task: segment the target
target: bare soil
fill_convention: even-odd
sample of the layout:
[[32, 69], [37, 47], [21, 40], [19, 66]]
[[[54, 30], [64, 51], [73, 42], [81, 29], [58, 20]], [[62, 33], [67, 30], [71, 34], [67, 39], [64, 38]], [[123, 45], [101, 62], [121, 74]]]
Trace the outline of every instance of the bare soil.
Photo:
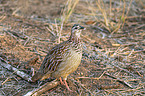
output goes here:
[[[73, 24], [78, 23], [87, 28], [82, 34], [82, 39], [84, 48], [82, 61], [80, 65], [76, 71], [69, 76], [67, 81], [71, 89], [77, 92], [69, 92], [64, 85], [60, 85], [55, 88], [44, 93], [40, 96], [66, 95], [73, 96], [79, 95], [81, 96], [102, 95], [116, 95], [114, 96], [123, 95], [134, 95], [141, 96], [145, 95], [145, 30], [145, 6], [133, 0], [132, 6], [128, 15], [129, 15], [124, 24], [124, 26], [117, 31], [112, 34], [105, 29], [101, 24], [102, 23], [96, 21], [93, 15], [87, 15], [92, 13], [89, 8], [89, 4], [84, 0], [80, 0], [70, 18], [66, 24], [64, 24], [63, 29], [61, 33], [61, 42], [67, 40], [70, 34], [70, 30]], [[55, 25], [57, 21], [58, 25], [62, 14], [62, 10], [65, 6], [67, 0], [0, 0], [0, 53], [0, 57], [6, 61], [13, 66], [26, 73], [32, 76], [32, 67], [37, 71], [39, 68], [44, 58], [49, 50], [58, 43], [58, 36], [54, 36], [46, 27], [50, 28], [50, 25], [53, 26], [54, 30], [58, 30]], [[0, 67], [0, 96], [21, 96], [43, 84], [52, 80], [49, 79], [41, 82], [39, 81], [35, 83], [30, 83], [19, 77], [13, 72], [9, 71], [1, 66]], [[118, 80], [118, 79], [126, 82], [133, 87], [131, 88]], [[36, 59], [36, 63], [32, 64], [31, 59]], [[94, 0], [90, 0], [91, 4], [95, 6]], [[109, 76], [103, 73], [109, 73]], [[112, 21], [116, 19], [117, 18], [112, 18]], [[53, 32], [57, 35], [56, 31]]]

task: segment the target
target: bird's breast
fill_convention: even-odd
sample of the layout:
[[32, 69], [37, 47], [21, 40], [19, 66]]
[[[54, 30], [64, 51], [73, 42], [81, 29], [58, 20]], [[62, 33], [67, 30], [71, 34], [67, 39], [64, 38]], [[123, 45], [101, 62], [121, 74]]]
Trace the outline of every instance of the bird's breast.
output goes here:
[[57, 71], [53, 74], [56, 74], [54, 75], [56, 78], [61, 77], [65, 77], [65, 76], [70, 74], [76, 70], [79, 65], [81, 61], [82, 55], [83, 54], [79, 52], [79, 53], [72, 49], [70, 49], [69, 52], [66, 52], [62, 62], [58, 65]]
[[[70, 70], [71, 69], [73, 70], [74, 69], [75, 72], [75, 70], [79, 65], [81, 61], [81, 58], [82, 58], [82, 52], [79, 51], [78, 53], [77, 51], [72, 49], [68, 53], [65, 54], [66, 56], [64, 56], [65, 57], [63, 60], [65, 60], [59, 65], [66, 66], [64, 67], [66, 70]], [[63, 64], [63, 62], [65, 63]], [[66, 68], [65, 67], [66, 67]]]

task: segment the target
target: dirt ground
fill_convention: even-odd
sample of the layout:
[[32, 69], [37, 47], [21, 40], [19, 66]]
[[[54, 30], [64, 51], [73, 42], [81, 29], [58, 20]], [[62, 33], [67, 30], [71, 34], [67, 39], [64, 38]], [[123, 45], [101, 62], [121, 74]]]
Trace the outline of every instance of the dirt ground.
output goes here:
[[[104, 28], [103, 18], [101, 13], [98, 9], [96, 2], [98, 0], [80, 0], [77, 4], [73, 12], [67, 22], [63, 26], [60, 39], [61, 42], [67, 40], [70, 34], [71, 28], [73, 24], [78, 23], [86, 28], [86, 30], [82, 32], [83, 50], [83, 57], [80, 65], [76, 71], [69, 76], [67, 81], [69, 85], [70, 89], [77, 92], [69, 92], [64, 85], [59, 85], [53, 89], [46, 92], [41, 95], [42, 96], [66, 95], [67, 96], [97, 96], [112, 95], [110, 96], [127, 95], [131, 96], [133, 95], [137, 96], [141, 96], [145, 95], [145, 2], [142, 0], [126, 0], [125, 3], [120, 3], [124, 1], [118, 0], [112, 0], [112, 13], [109, 18], [110, 24], [116, 25], [119, 19], [122, 14], [120, 10], [122, 6], [126, 6], [123, 12], [128, 13], [128, 15], [124, 22], [121, 23], [121, 27], [115, 31], [113, 31], [113, 27], [109, 32], [105, 26]], [[37, 71], [41, 64], [48, 51], [54, 46], [58, 44], [58, 38], [59, 40], [58, 31], [60, 28], [61, 19], [67, 0], [0, 0], [0, 60], [4, 60], [14, 67], [22, 71], [31, 76], [32, 76], [32, 67]], [[1, 66], [0, 63], [0, 96], [22, 96], [34, 89], [40, 86], [46, 82], [50, 82], [50, 79], [43, 81], [39, 81], [35, 83], [30, 83], [15, 74], [15, 72], [12, 72]], [[106, 11], [109, 10], [109, 0], [103, 0], [105, 5]], [[128, 12], [128, 7], [131, 1], [131, 6]], [[30, 62], [35, 59], [35, 63]], [[51, 29], [52, 31], [48, 30]]]

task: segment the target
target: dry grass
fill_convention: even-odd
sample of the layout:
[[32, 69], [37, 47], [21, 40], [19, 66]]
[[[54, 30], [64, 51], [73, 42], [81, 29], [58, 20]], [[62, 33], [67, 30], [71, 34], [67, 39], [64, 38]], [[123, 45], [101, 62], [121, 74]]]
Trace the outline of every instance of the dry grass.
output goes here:
[[[101, 23], [104, 28], [107, 29], [112, 35], [115, 31], [116, 33], [119, 29], [123, 28], [125, 22], [128, 15], [128, 13], [130, 9], [132, 2], [132, 0], [128, 1], [128, 2], [124, 0], [119, 2], [118, 1], [114, 1], [110, 0], [110, 2], [108, 3], [106, 3], [102, 0], [97, 0], [96, 3], [96, 4], [98, 8], [94, 7], [91, 4], [90, 6], [90, 10], [91, 10], [93, 15], [94, 15], [96, 21]], [[118, 6], [114, 6], [113, 3], [119, 3]], [[101, 13], [99, 16], [98, 13], [99, 13], [101, 12]], [[128, 3], [130, 4], [125, 4]], [[112, 19], [115, 18], [114, 20]], [[96, 11], [97, 9], [97, 13]], [[99, 19], [100, 18], [102, 19]]]
[[[86, 4], [86, 1], [82, 1], [76, 0], [74, 3], [73, 0], [68, 0], [68, 1], [62, 15], [61, 22], [58, 22], [56, 18], [52, 19], [53, 23], [51, 22], [40, 21], [36, 19], [32, 18], [28, 18], [24, 16], [20, 17], [11, 14], [18, 8], [14, 8], [11, 5], [10, 7], [11, 1], [7, 1], [5, 4], [1, 4], [2, 8], [5, 9], [1, 14], [0, 21], [1, 24], [0, 29], [0, 57], [6, 61], [13, 66], [30, 75], [32, 75], [32, 67], [37, 70], [41, 64], [46, 54], [51, 47], [65, 40], [68, 38], [71, 27], [75, 22], [69, 22], [73, 19], [81, 21], [81, 25], [83, 25], [88, 29], [82, 33], [82, 39], [84, 48], [82, 61], [79, 67], [68, 79], [68, 83], [71, 89], [78, 92], [76, 93], [71, 93], [67, 91], [65, 87], [61, 86], [57, 86], [54, 90], [42, 94], [45, 95], [81, 95], [107, 95], [139, 95], [143, 96], [145, 91], [144, 86], [145, 88], [145, 69], [145, 44], [145, 26], [144, 6], [143, 4], [144, 0], [127, 0], [120, 1], [122, 0], [112, 0], [108, 1], [98, 0], [93, 2], [89, 1]], [[37, 87], [42, 85], [42, 83], [37, 84], [29, 83], [19, 77], [13, 73], [0, 66], [0, 80], [2, 83], [0, 93], [1, 96], [5, 95], [6, 96], [14, 95], [19, 96], [23, 95]], [[28, 62], [31, 58], [36, 56], [40, 59], [33, 65]], [[12, 13], [9, 8], [15, 9]], [[127, 84], [132, 87], [132, 89], [125, 85]], [[90, 7], [85, 9], [82, 9], [86, 7]], [[126, 81], [126, 84], [122, 83]], [[77, 6], [82, 6], [81, 8]], [[108, 73], [109, 75], [105, 74]]]
[[67, 0], [67, 4], [66, 2], [65, 7], [63, 10], [62, 19], [61, 17], [62, 22], [66, 23], [70, 17], [74, 10], [79, 1], [80, 0]]
[[61, 42], [60, 38], [61, 40], [62, 36], [61, 33], [63, 29], [63, 25], [66, 24], [74, 10], [76, 6], [79, 2], [79, 0], [67, 0], [67, 1], [63, 10], [62, 11], [62, 15], [60, 19], [61, 22], [57, 23], [56, 18], [55, 21], [54, 25], [53, 22], [50, 26], [49, 24], [49, 29], [47, 26], [48, 31], [52, 33], [54, 35], [52, 36], [58, 37], [57, 43], [59, 44]]

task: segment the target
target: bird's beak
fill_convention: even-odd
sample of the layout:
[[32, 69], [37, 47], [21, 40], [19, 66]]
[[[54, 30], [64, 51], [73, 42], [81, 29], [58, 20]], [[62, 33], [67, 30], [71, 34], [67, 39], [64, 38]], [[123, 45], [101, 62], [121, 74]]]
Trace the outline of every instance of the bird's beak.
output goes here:
[[82, 26], [80, 26], [80, 29], [84, 29], [85, 31], [86, 28]]

